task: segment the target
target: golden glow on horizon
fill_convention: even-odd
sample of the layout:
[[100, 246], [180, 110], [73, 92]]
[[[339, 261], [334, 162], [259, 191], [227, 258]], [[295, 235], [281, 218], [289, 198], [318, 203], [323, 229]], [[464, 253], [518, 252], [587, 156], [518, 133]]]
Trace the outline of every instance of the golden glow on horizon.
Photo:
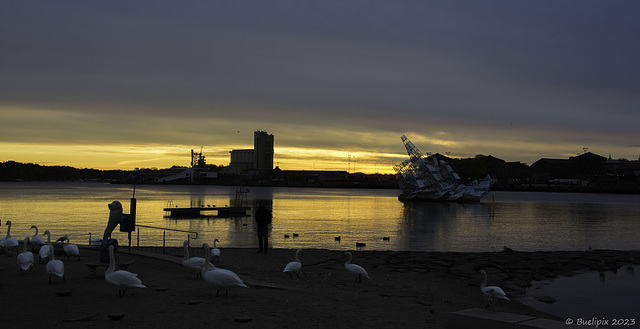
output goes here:
[[[1, 144], [3, 161], [11, 160], [23, 163], [32, 163], [50, 166], [56, 165], [105, 170], [131, 170], [137, 167], [153, 167], [160, 168], [169, 167], [175, 164], [179, 165], [184, 161], [188, 166], [190, 153], [175, 147], [160, 146], [110, 145], [41, 145], [19, 144]], [[179, 150], [183, 153], [183, 157], [188, 159], [180, 161]]]
[[[161, 169], [176, 166], [190, 166], [191, 149], [200, 153], [200, 149], [177, 145], [43, 145], [21, 144], [0, 144], [2, 151], [2, 162], [9, 161], [14, 161], [22, 163], [31, 163], [49, 166], [57, 165], [104, 170], [131, 170], [135, 168], [154, 168]], [[274, 149], [275, 154], [274, 165], [284, 170], [335, 170], [370, 173], [393, 173], [392, 165], [401, 162], [406, 155], [398, 154], [319, 149], [308, 149], [289, 147], [283, 147]], [[226, 147], [204, 147], [202, 152], [206, 158], [207, 163], [222, 166], [227, 166], [230, 160], [229, 151], [233, 149], [243, 149], [247, 147], [237, 145]]]
[[344, 150], [314, 149], [308, 149], [288, 147], [283, 147], [274, 149], [275, 154], [274, 165], [279, 167], [284, 170], [339, 170], [351, 172], [376, 173], [393, 173], [393, 164], [401, 162], [407, 156], [400, 154], [379, 153], [358, 151], [353, 152]]
[[[60, 145], [46, 144], [14, 143], [0, 143], [0, 162], [12, 161], [50, 166], [56, 165], [105, 170], [132, 170], [136, 168], [151, 168], [162, 169], [174, 166], [189, 167], [191, 151], [200, 152], [200, 146], [189, 145], [143, 144], [120, 145], [112, 144], [107, 145], [71, 144]], [[287, 147], [275, 147], [274, 165], [283, 170], [335, 170], [340, 171], [390, 174], [394, 173], [392, 165], [400, 163], [408, 158], [403, 145], [399, 142], [398, 153], [379, 152], [339, 149]], [[518, 161], [531, 164], [541, 158], [568, 158], [582, 153], [582, 149], [570, 144], [558, 143], [553, 145], [542, 143], [538, 144], [514, 141], [496, 140], [491, 143], [477, 141], [471, 146], [464, 144], [465, 148], [492, 150], [491, 152], [461, 153], [461, 149], [442, 148], [439, 150], [430, 146], [435, 140], [415, 134], [416, 138], [409, 137], [421, 151], [444, 154], [454, 158], [470, 158], [477, 154], [492, 155], [507, 161]], [[223, 166], [229, 165], [230, 159], [229, 151], [236, 149], [252, 149], [252, 144], [226, 144], [222, 146], [203, 146], [203, 153], [208, 164]], [[505, 159], [501, 154], [508, 153], [513, 146], [521, 151], [513, 159]], [[610, 154], [597, 151], [606, 146], [592, 145], [589, 151], [605, 156]], [[575, 153], [566, 152], [575, 149]], [[617, 154], [612, 152], [615, 159]]]

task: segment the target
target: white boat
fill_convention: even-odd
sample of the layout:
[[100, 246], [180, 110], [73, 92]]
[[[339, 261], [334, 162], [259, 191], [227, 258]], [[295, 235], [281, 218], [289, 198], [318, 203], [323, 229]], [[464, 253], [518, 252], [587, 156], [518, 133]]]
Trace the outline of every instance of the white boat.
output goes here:
[[406, 148], [410, 158], [393, 167], [396, 171], [396, 179], [401, 190], [399, 197], [400, 200], [427, 201], [479, 201], [489, 190], [491, 186], [491, 179], [489, 175], [480, 181], [476, 180], [468, 185], [462, 184], [459, 175], [443, 160], [438, 160], [436, 156], [430, 153], [425, 156], [404, 134], [401, 138]]
[[489, 174], [485, 178], [479, 181], [475, 180], [470, 185], [466, 187], [464, 192], [462, 196], [460, 197], [459, 201], [479, 201], [483, 196], [487, 194], [491, 186], [491, 178]]

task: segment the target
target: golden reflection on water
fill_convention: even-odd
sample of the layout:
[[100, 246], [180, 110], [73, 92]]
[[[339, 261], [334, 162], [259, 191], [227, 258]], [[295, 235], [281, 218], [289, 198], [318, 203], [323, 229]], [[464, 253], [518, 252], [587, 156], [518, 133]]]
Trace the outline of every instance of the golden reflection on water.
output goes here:
[[[343, 193], [335, 190], [311, 189], [278, 189], [274, 190], [257, 188], [250, 192], [245, 203], [251, 206], [258, 200], [267, 200], [271, 206], [274, 218], [271, 230], [271, 245], [276, 248], [315, 248], [354, 249], [357, 242], [367, 243], [368, 247], [383, 249], [394, 249], [382, 236], [389, 236], [396, 240], [400, 229], [397, 220], [402, 214], [394, 190], [382, 197], [370, 195], [366, 192]], [[128, 214], [133, 187], [107, 184], [81, 184], [75, 183], [45, 184], [46, 188], [40, 189], [37, 183], [23, 185], [12, 192], [5, 189], [0, 196], [3, 205], [1, 219], [9, 218], [13, 220], [12, 237], [33, 235], [34, 230], [29, 231], [30, 225], [37, 225], [41, 235], [46, 229], [51, 232], [53, 241], [66, 233], [75, 243], [88, 243], [90, 232], [92, 237], [101, 237], [109, 215], [108, 204], [117, 199], [123, 204], [124, 212]], [[181, 245], [183, 240], [190, 239], [192, 246], [200, 246], [204, 241], [212, 245], [213, 239], [218, 238], [220, 247], [252, 247], [256, 244], [254, 223], [250, 211], [249, 216], [233, 218], [207, 217], [189, 218], [166, 217], [163, 208], [167, 207], [168, 201], [179, 207], [200, 206], [207, 207], [233, 205], [236, 201], [236, 187], [174, 187], [138, 186], [136, 190], [137, 208], [136, 224], [174, 230], [197, 232], [198, 238], [186, 232], [166, 231], [139, 226], [132, 234], [132, 245], [162, 245], [163, 238], [166, 245]], [[128, 234], [115, 229], [112, 235], [121, 245], [128, 244]], [[334, 240], [336, 236], [342, 237], [339, 243]]]
[[[363, 195], [306, 194], [296, 197], [275, 198], [273, 206], [274, 219], [272, 233], [275, 246], [290, 247], [294, 246], [311, 247], [320, 244], [338, 249], [354, 249], [357, 242], [366, 243], [368, 247], [379, 249], [387, 249], [388, 245], [383, 238], [387, 236], [396, 239], [401, 229], [398, 222], [389, 218], [400, 218], [401, 214], [395, 197], [378, 197]], [[293, 238], [294, 233], [298, 234], [298, 238]], [[340, 237], [339, 243], [334, 239]], [[284, 238], [286, 233], [290, 238]]]
[[[366, 243], [365, 250], [485, 251], [500, 251], [504, 246], [525, 251], [544, 250], [584, 250], [588, 248], [640, 249], [634, 232], [640, 231], [640, 200], [633, 196], [598, 196], [542, 194], [546, 199], [540, 201], [540, 194], [494, 192], [497, 202], [468, 203], [402, 203], [397, 200], [398, 190], [295, 188], [252, 188], [246, 195], [246, 204], [253, 207], [257, 201], [265, 201], [271, 206], [274, 218], [271, 230], [271, 246], [277, 248], [322, 248], [338, 250], [356, 250], [356, 243]], [[127, 214], [134, 186], [91, 183], [0, 183], [0, 235], [4, 237], [7, 219], [12, 221], [11, 235], [18, 239], [34, 235], [31, 225], [38, 225], [40, 235], [50, 229], [53, 241], [67, 233], [73, 242], [88, 244], [89, 236], [101, 238], [109, 216], [108, 204], [115, 200], [121, 201]], [[215, 238], [220, 239], [218, 247], [257, 247], [253, 217], [250, 211], [248, 216], [233, 218], [208, 217], [180, 218], [166, 217], [163, 210], [170, 201], [181, 207], [235, 205], [237, 187], [209, 186], [146, 186], [136, 186], [137, 224], [162, 228], [166, 230], [139, 227], [132, 234], [131, 245], [158, 246], [181, 246], [183, 241], [189, 239], [192, 247], [200, 247], [204, 241], [212, 245]], [[128, 235], [116, 228], [112, 236], [122, 245], [129, 244]]]

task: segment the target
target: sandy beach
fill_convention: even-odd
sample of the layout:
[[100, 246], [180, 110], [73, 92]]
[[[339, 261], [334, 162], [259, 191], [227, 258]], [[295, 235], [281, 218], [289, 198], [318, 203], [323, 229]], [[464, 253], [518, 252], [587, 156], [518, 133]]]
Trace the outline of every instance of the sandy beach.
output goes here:
[[[256, 253], [255, 249], [222, 249], [222, 255], [216, 266], [233, 271], [241, 277], [250, 288], [236, 288], [218, 297], [214, 288], [181, 265], [183, 247], [159, 248], [143, 248], [129, 252], [121, 245], [117, 253], [118, 261], [134, 260], [128, 270], [138, 274], [147, 288], [130, 290], [120, 298], [117, 289], [104, 281], [105, 267], [99, 267], [94, 276], [85, 263], [99, 260], [99, 249], [81, 247], [81, 260], [67, 258], [58, 244], [55, 255], [65, 263], [65, 282], [56, 277], [50, 284], [44, 262], [39, 263], [37, 255], [32, 272], [22, 273], [16, 264], [16, 255], [0, 255], [0, 304], [3, 326], [14, 327], [27, 324], [38, 327], [101, 328], [121, 327], [140, 328], [198, 328], [210, 327], [231, 328], [374, 328], [446, 328], [448, 312], [484, 306], [484, 298], [479, 289], [482, 279], [479, 269], [485, 269], [489, 275], [489, 284], [501, 286], [511, 297], [523, 292], [531, 281], [569, 275], [588, 270], [610, 271], [631, 264], [640, 264], [640, 252], [603, 250], [555, 252], [528, 252], [508, 251], [479, 253], [425, 252], [353, 251], [353, 262], [364, 267], [372, 279], [357, 283], [344, 267], [345, 256], [343, 251], [308, 249], [303, 251], [300, 278], [293, 278], [282, 272], [286, 264], [294, 259], [295, 250], [273, 249], [266, 254]], [[555, 318], [513, 301], [494, 304], [493, 310]], [[203, 249], [192, 245], [189, 256], [203, 256]], [[110, 319], [114, 315], [124, 316], [119, 320]]]

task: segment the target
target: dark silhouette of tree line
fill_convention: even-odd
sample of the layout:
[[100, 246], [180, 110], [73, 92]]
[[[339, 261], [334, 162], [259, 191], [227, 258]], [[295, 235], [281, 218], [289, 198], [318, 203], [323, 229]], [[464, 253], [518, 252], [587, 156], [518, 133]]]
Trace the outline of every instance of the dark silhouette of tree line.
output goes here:
[[66, 181], [89, 180], [105, 181], [126, 179], [132, 175], [132, 171], [114, 170], [80, 169], [68, 166], [47, 166], [30, 163], [21, 163], [13, 161], [8, 161], [0, 163], [0, 181]]

